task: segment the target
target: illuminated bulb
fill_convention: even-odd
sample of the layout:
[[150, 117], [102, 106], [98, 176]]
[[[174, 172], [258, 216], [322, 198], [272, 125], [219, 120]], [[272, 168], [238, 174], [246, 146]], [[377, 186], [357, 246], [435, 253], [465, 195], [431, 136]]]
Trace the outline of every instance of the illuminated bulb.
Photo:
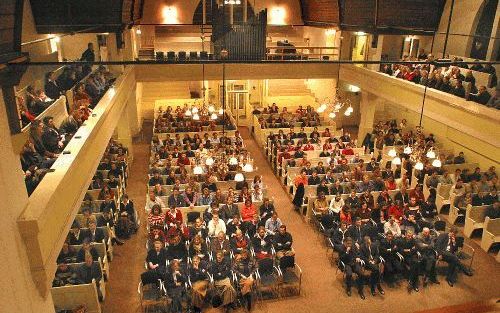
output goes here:
[[346, 116], [350, 116], [351, 114], [352, 113], [348, 110], [346, 110], [344, 114]]
[[432, 166], [437, 167], [441, 167], [441, 165], [442, 165], [440, 160], [438, 159], [434, 159], [432, 163]]
[[397, 156], [397, 153], [394, 147], [392, 148], [388, 151], [388, 156], [393, 157], [393, 158]]
[[193, 118], [192, 116], [193, 120], [199, 120], [200, 118], [198, 114], [197, 113], [193, 114]]
[[243, 171], [246, 172], [252, 172], [253, 170], [253, 166], [249, 163], [245, 164], [243, 167]]
[[235, 176], [234, 180], [237, 182], [240, 182], [244, 181], [245, 178], [244, 177], [242, 173], [237, 173]]
[[211, 115], [211, 119], [214, 120], [218, 119], [217, 118], [217, 114], [216, 113], [212, 113]]
[[233, 156], [233, 158], [232, 156], [229, 160], [229, 164], [232, 165], [237, 165], [238, 163], [238, 162], [237, 158]]
[[188, 108], [185, 113], [185, 116], [191, 116], [192, 114], [190, 110]]
[[215, 111], [215, 107], [212, 105], [211, 104], [208, 108], [208, 110], [211, 114], [212, 113]]
[[214, 159], [212, 157], [208, 157], [205, 162], [206, 165], [208, 166], [212, 166], [214, 163]]
[[196, 165], [193, 169], [193, 174], [198, 175], [204, 174], [203, 173], [203, 169], [200, 165]]
[[427, 158], [434, 159], [436, 156], [435, 152], [433, 150], [429, 150], [426, 154]]
[[412, 150], [410, 146], [406, 146], [408, 147], [405, 147], [403, 152], [405, 153], [403, 154], [411, 154], [412, 152]]
[[392, 164], [397, 165], [401, 165], [401, 159], [399, 157], [395, 157], [392, 161]]
[[199, 112], [199, 111], [197, 107], [193, 107], [192, 109], [192, 113], [195, 114]]
[[142, 33], [143, 32], [139, 29], [137, 29], [136, 32], [137, 35], [141, 35]]
[[330, 118], [333, 119], [337, 116], [336, 115], [334, 112], [331, 112], [329, 115]]
[[319, 107], [318, 107], [316, 111], [318, 112], [316, 113], [323, 113], [324, 111], [321, 106]]
[[420, 161], [418, 161], [415, 166], [415, 169], [418, 170], [423, 170], [424, 166], [422, 162]]
[[224, 111], [222, 108], [220, 109], [219, 109], [218, 113], [219, 115], [223, 115]]
[[347, 112], [348, 110], [351, 114], [353, 111], [353, 110], [352, 106], [350, 106], [347, 108]]

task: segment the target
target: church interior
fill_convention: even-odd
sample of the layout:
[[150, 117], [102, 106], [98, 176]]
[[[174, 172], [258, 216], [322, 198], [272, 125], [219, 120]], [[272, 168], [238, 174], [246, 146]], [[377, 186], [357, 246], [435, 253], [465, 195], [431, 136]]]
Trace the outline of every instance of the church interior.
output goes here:
[[36, 313], [237, 312], [354, 312], [483, 313], [500, 312], [500, 202], [498, 172], [500, 157], [500, 1], [494, 0], [0, 0], [0, 14], [0, 261], [0, 312]]

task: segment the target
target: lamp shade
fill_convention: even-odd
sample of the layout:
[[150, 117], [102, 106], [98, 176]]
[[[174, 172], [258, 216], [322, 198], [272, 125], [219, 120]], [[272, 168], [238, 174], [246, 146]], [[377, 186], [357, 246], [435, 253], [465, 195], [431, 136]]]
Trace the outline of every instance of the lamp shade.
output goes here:
[[412, 148], [410, 146], [406, 146], [404, 149], [404, 154], [411, 154], [412, 152]]
[[392, 164], [397, 165], [401, 165], [401, 159], [399, 157], [395, 157], [392, 161]]
[[194, 113], [192, 118], [194, 119], [192, 120], [199, 120], [200, 118], [198, 114], [196, 113]]
[[332, 113], [329, 113], [329, 117], [332, 119], [333, 119], [337, 116], [336, 115], [334, 112], [330, 112]]
[[236, 177], [234, 178], [236, 182], [240, 182], [244, 181], [245, 178], [244, 177], [242, 173], [238, 173], [234, 176]]
[[198, 175], [204, 174], [203, 173], [203, 169], [200, 165], [196, 165], [193, 169], [193, 174]]
[[218, 119], [217, 118], [217, 114], [216, 113], [212, 113], [211, 115], [211, 119], [214, 120]]
[[221, 107], [218, 112], [219, 115], [223, 115], [224, 111]]
[[436, 156], [435, 152], [433, 150], [429, 150], [426, 154], [427, 158], [434, 159]]
[[214, 163], [214, 159], [211, 157], [209, 157], [205, 160], [205, 164], [208, 166], [212, 166]]
[[229, 160], [229, 164], [232, 165], [237, 165], [238, 163], [238, 162], [237, 158], [233, 156], [233, 158], [232, 156]]
[[253, 167], [250, 163], [246, 163], [243, 167], [243, 171], [246, 172], [251, 172], [253, 171]]
[[192, 114], [190, 110], [188, 108], [185, 112], [185, 116], [191, 116]]
[[391, 148], [388, 152], [388, 156], [390, 157], [394, 157], [393, 158], [397, 156], [397, 152], [396, 152], [395, 148]]
[[213, 105], [209, 105], [208, 110], [211, 114], [212, 113], [215, 111], [215, 107]]
[[197, 111], [199, 111], [197, 107], [193, 107], [192, 109], [192, 113], [195, 114], [199, 112]]
[[422, 162], [420, 161], [418, 161], [415, 165], [415, 169], [418, 170], [423, 170], [424, 166]]
[[438, 159], [434, 159], [432, 163], [432, 166], [437, 167], [441, 167], [442, 164], [440, 160]]

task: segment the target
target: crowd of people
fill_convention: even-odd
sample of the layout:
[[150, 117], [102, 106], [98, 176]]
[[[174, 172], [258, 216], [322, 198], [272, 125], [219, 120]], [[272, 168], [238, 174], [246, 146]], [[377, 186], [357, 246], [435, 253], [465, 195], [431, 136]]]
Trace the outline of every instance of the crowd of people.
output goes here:
[[285, 128], [292, 127], [299, 122], [302, 127], [312, 127], [320, 125], [321, 121], [319, 115], [309, 104], [305, 109], [301, 104], [295, 112], [288, 111], [287, 106], [283, 107], [281, 113], [276, 103], [271, 105], [263, 108], [262, 110], [258, 109], [254, 110], [253, 114], [259, 115], [258, 119], [261, 129], [270, 128]]
[[[89, 65], [68, 65], [64, 67], [59, 75], [54, 71], [47, 72], [44, 79], [43, 88], [38, 90], [34, 85], [28, 85], [24, 94], [18, 95], [16, 99], [22, 126], [23, 128], [35, 120], [37, 116], [45, 110], [61, 96], [66, 96], [66, 92], [75, 87], [74, 96], [75, 106], [86, 105], [93, 108], [112, 80], [110, 73], [103, 67], [92, 73], [92, 67]], [[82, 55], [81, 61], [86, 61], [93, 62], [95, 58], [93, 44], [89, 43], [88, 48]]]
[[[79, 211], [80, 218], [75, 219], [57, 260], [57, 270], [53, 282], [53, 287], [60, 287], [69, 285], [88, 284], [95, 280], [100, 301], [103, 297], [100, 288], [100, 282], [105, 278], [102, 269], [104, 265], [104, 256], [100, 256], [95, 245], [105, 243], [104, 254], [108, 254], [110, 249], [108, 245], [123, 245], [125, 240], [130, 238], [137, 230], [136, 210], [133, 202], [125, 192], [124, 184], [116, 180], [126, 181], [127, 149], [121, 144], [111, 139], [108, 145], [92, 182], [88, 190], [99, 190], [98, 196], [94, 198], [91, 194], [87, 193]], [[107, 176], [103, 178], [103, 171], [107, 172]], [[109, 244], [105, 239], [109, 238]]]
[[[52, 116], [45, 116], [43, 120], [37, 119], [32, 119], [29, 128], [29, 136], [21, 152], [21, 160], [22, 168], [25, 174], [25, 181], [27, 189], [29, 195], [33, 192], [67, 144], [80, 127], [90, 116], [95, 105], [109, 87], [113, 80], [106, 68], [101, 67], [86, 80], [95, 79], [101, 81], [97, 93], [91, 96], [86, 92], [84, 83], [79, 84], [74, 96], [75, 108], [61, 123], [58, 128]], [[87, 82], [87, 86], [91, 84]]]
[[[208, 106], [202, 105], [201, 107], [195, 106], [190, 107], [187, 103], [182, 107], [178, 105], [175, 109], [169, 105], [165, 111], [160, 107], [158, 111], [158, 115], [155, 120], [154, 131], [156, 133], [175, 133], [190, 132], [213, 131], [225, 129], [226, 130], [235, 130], [236, 128], [230, 119], [228, 114], [222, 111], [215, 112], [215, 108], [212, 106]], [[197, 118], [193, 118], [196, 114]]]
[[[432, 64], [410, 64], [406, 63], [402, 64], [385, 64], [381, 66], [381, 72], [391, 76], [409, 81], [455, 95], [496, 109], [500, 109], [500, 92], [498, 87], [492, 96], [487, 88], [493, 88], [497, 87], [497, 78], [495, 68], [490, 64], [483, 65], [478, 63], [469, 66], [457, 57], [452, 61], [459, 62], [457, 66], [446, 66], [438, 67]], [[488, 73], [491, 75], [491, 82], [489, 86], [481, 85], [477, 86], [473, 71]], [[432, 62], [436, 60], [433, 55], [421, 51], [417, 59], [405, 56], [401, 61], [427, 61]], [[470, 84], [470, 89], [466, 91], [465, 83]]]
[[[268, 140], [277, 167], [288, 172], [292, 166], [300, 168], [300, 174], [292, 178], [295, 191], [294, 204], [298, 210], [303, 204], [305, 186], [316, 186], [316, 193], [306, 201], [311, 201], [313, 216], [330, 240], [332, 247], [338, 254], [337, 265], [344, 273], [347, 296], [351, 296], [351, 287], [356, 285], [360, 298], [365, 299], [364, 284], [369, 283], [371, 295], [386, 294], [381, 284], [383, 279], [391, 288], [399, 278], [404, 277], [408, 280], [408, 291], [418, 292], [421, 287], [419, 277], [423, 276], [423, 285], [439, 284], [436, 272], [436, 265], [439, 260], [448, 264], [446, 281], [451, 287], [457, 282], [457, 271], [472, 275], [471, 269], [458, 258], [464, 239], [457, 236], [457, 229], [453, 227], [447, 232], [436, 226], [443, 223], [436, 214], [436, 188], [438, 183], [452, 184], [451, 192], [461, 194], [457, 201], [463, 201], [467, 194], [466, 189], [475, 194], [467, 198], [472, 205], [490, 205], [486, 215], [495, 217], [499, 215], [498, 178], [494, 167], [483, 173], [478, 167], [473, 173], [457, 170], [453, 180], [448, 172], [440, 167], [433, 167], [430, 159], [422, 159], [424, 169], [416, 172], [417, 186], [411, 189], [411, 174], [415, 164], [401, 151], [402, 164], [392, 167], [390, 161], [381, 165], [383, 145], [409, 145], [424, 152], [436, 148], [436, 140], [432, 134], [425, 136], [421, 130], [414, 131], [403, 119], [399, 125], [396, 121], [378, 122], [363, 143], [367, 151], [380, 153], [379, 158], [372, 157], [365, 162], [357, 155], [344, 155], [342, 144], [355, 146], [347, 133], [338, 139], [327, 132], [295, 133], [292, 128], [289, 133], [270, 134]], [[322, 149], [322, 157], [330, 157], [331, 161], [325, 165], [320, 161], [313, 165], [304, 152], [304, 145], [310, 144], [311, 138], [316, 138], [311, 150]], [[437, 156], [451, 164], [461, 164], [466, 162], [463, 152], [456, 156]], [[426, 174], [428, 178], [426, 182], [430, 192], [428, 197], [424, 196], [422, 183]], [[459, 203], [459, 207], [464, 211], [466, 205]]]
[[[216, 134], [191, 137], [187, 134], [167, 135], [165, 140], [155, 138], [152, 143], [151, 173], [148, 184], [150, 188], [147, 204], [149, 237], [146, 261], [148, 269], [141, 277], [144, 284], [156, 284], [159, 278], [164, 282], [168, 296], [172, 299], [171, 312], [181, 312], [183, 303], [188, 303], [195, 312], [199, 312], [206, 306], [233, 308], [240, 304], [252, 309], [252, 292], [257, 277], [255, 272], [265, 264], [281, 264], [294, 255], [291, 235], [279, 218], [271, 200], [263, 196], [264, 187], [261, 177], [257, 176], [252, 180], [237, 180], [235, 188], [231, 187], [224, 190], [219, 186], [218, 181], [234, 181], [234, 172], [241, 172], [241, 168], [249, 157], [238, 131], [233, 137], [222, 137]], [[196, 177], [189, 166], [201, 165], [203, 169], [202, 179]], [[203, 211], [183, 214], [183, 210], [204, 205]], [[164, 185], [173, 185], [170, 192], [165, 192]], [[207, 165], [208, 157], [214, 162]], [[186, 287], [186, 282], [189, 286], [189, 293]]]

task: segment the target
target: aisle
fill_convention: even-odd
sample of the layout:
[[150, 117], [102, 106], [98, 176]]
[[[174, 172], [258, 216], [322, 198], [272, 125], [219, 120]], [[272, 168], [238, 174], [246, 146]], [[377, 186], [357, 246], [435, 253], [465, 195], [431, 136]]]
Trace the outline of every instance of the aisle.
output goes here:
[[127, 193], [133, 202], [141, 221], [141, 225], [138, 233], [134, 235], [122, 246], [114, 246], [114, 258], [110, 265], [110, 278], [106, 286], [107, 297], [102, 307], [104, 313], [124, 313], [141, 312], [140, 303], [137, 292], [137, 288], [141, 273], [144, 272], [144, 263], [146, 255], [146, 250], [145, 246], [146, 238], [146, 230], [144, 226], [144, 222], [146, 218], [144, 210], [146, 197], [147, 173], [150, 154], [150, 145], [152, 126], [144, 124], [143, 129], [147, 129], [143, 142], [134, 144], [133, 147], [134, 161], [129, 170], [130, 175], [127, 188]]

